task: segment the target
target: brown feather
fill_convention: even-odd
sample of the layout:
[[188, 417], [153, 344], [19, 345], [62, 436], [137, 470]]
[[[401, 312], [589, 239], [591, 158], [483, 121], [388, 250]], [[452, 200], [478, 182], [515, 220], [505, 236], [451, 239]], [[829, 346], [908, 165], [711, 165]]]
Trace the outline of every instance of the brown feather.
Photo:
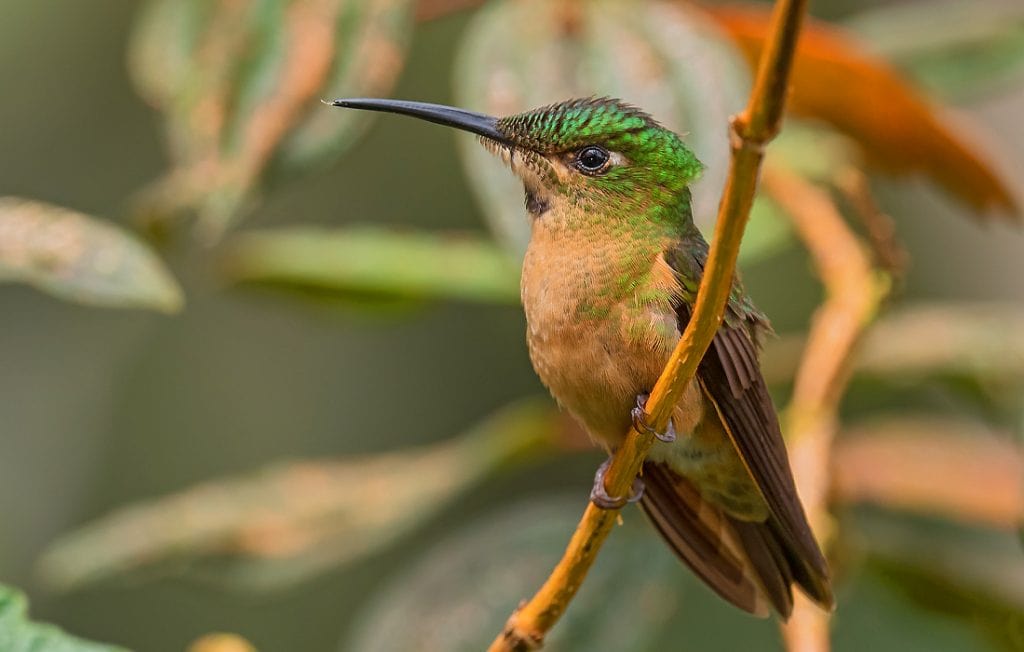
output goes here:
[[[808, 596], [826, 608], [832, 608], [833, 602], [827, 564], [811, 531], [797, 493], [775, 409], [759, 369], [757, 337], [760, 331], [769, 330], [766, 320], [743, 296], [742, 289], [738, 282], [734, 287], [725, 318], [699, 366], [697, 376], [700, 386], [768, 506], [769, 518], [757, 534], [780, 568], [789, 568], [782, 577], [791, 577]], [[683, 244], [666, 252], [666, 259], [677, 273], [683, 287], [692, 287], [702, 275], [707, 253], [707, 244], [694, 228]], [[675, 303], [679, 329], [683, 331], [690, 318], [691, 305], [685, 299]], [[757, 544], [753, 533], [744, 531], [743, 537], [748, 549]]]
[[829, 609], [833, 601], [829, 584], [827, 564], [811, 532], [797, 494], [781, 434], [771, 401], [762, 378], [758, 376], [754, 383], [737, 398], [733, 395], [723, 368], [724, 364], [737, 364], [735, 358], [725, 362], [717, 356], [706, 355], [700, 366], [699, 375], [700, 382], [767, 503], [772, 515], [769, 520], [776, 537], [793, 565], [793, 575], [807, 595]]
[[756, 359], [755, 343], [745, 328], [723, 325], [715, 338], [715, 344], [704, 357], [699, 368], [698, 377], [707, 397], [714, 406], [728, 434], [769, 506], [771, 516], [767, 524], [772, 540], [777, 543], [789, 564], [792, 576], [806, 594], [824, 607], [831, 608], [833, 601], [826, 562], [810, 529], [797, 493], [774, 407], [761, 374], [749, 375], [750, 361]]
[[[817, 578], [806, 576], [806, 564], [798, 558], [781, 533], [774, 517], [763, 523], [746, 521], [729, 515], [722, 509], [702, 498], [691, 482], [660, 462], [646, 462], [644, 468], [645, 492], [641, 500], [641, 505], [661, 535], [678, 556], [713, 590], [723, 598], [741, 609], [758, 616], [766, 616], [769, 604], [785, 621], [791, 615], [793, 604], [791, 586], [794, 582], [819, 603], [830, 606], [832, 598], [826, 583], [824, 592], [820, 591]], [[819, 595], [812, 594], [809, 587]]]
[[[643, 470], [645, 490], [641, 500], [641, 505], [665, 540], [681, 559], [713, 590], [730, 603], [750, 613], [767, 617], [769, 605], [757, 573], [743, 549], [743, 544], [732, 526], [731, 520], [722, 510], [703, 499], [690, 482], [661, 463], [645, 462]], [[773, 599], [772, 604], [779, 608]]]

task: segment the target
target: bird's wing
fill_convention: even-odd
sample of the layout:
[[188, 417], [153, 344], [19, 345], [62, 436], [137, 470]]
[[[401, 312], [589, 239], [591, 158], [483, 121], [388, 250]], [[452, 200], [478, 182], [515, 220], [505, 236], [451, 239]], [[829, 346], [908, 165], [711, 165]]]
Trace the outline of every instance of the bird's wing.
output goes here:
[[[735, 527], [735, 521], [721, 509], [705, 500], [691, 482], [662, 463], [646, 461], [643, 468], [644, 490], [641, 499], [641, 505], [666, 542], [697, 576], [725, 600], [750, 613], [767, 617], [770, 604], [784, 617], [788, 616], [792, 605], [788, 582], [775, 582], [770, 591], [762, 577], [778, 577], [778, 572], [766, 572], [753, 561]], [[763, 564], [771, 569], [777, 565]]]
[[[790, 563], [794, 578], [812, 598], [825, 605], [831, 605], [832, 599], [826, 562], [812, 534], [797, 494], [776, 413], [759, 367], [756, 337], [758, 327], [768, 328], [765, 320], [744, 297], [737, 283], [730, 301], [729, 312], [699, 366], [697, 378], [706, 396], [714, 406], [733, 443], [770, 509], [769, 524], [776, 533]], [[701, 249], [688, 248], [666, 256], [666, 260], [679, 274], [687, 276], [683, 284], [693, 286], [704, 270]], [[676, 307], [681, 332], [690, 319], [690, 301], [679, 300]]]
[[774, 407], [758, 367], [754, 343], [743, 327], [722, 326], [698, 368], [698, 379], [706, 395], [713, 404], [733, 443], [771, 510], [770, 524], [776, 532], [790, 565], [794, 578], [811, 598], [829, 607], [832, 601], [826, 562], [812, 534], [796, 490]]

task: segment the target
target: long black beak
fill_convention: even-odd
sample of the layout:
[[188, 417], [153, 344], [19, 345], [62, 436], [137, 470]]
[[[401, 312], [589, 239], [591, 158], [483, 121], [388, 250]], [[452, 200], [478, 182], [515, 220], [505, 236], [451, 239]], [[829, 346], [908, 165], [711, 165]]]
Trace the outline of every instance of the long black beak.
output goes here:
[[507, 137], [497, 129], [497, 118], [444, 105], [407, 101], [370, 98], [352, 98], [350, 99], [337, 99], [329, 104], [334, 106], [406, 115], [473, 133], [504, 144], [512, 144]]

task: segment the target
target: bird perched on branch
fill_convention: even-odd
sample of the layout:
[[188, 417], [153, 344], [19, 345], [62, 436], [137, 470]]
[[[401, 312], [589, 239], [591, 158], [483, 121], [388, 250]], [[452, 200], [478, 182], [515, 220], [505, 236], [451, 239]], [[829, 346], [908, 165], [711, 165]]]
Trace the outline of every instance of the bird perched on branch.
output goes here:
[[[521, 286], [530, 356], [537, 373], [556, 398], [609, 453], [621, 445], [631, 421], [644, 430], [645, 402], [689, 320], [709, 248], [693, 221], [690, 188], [703, 166], [677, 135], [634, 106], [609, 98], [572, 99], [501, 119], [446, 106], [382, 99], [336, 99], [334, 106], [404, 114], [475, 133], [523, 181], [532, 234], [523, 265]], [[722, 323], [693, 380], [674, 410], [669, 426], [652, 448], [630, 497], [608, 497], [602, 478], [607, 462], [597, 472], [591, 498], [599, 507], [616, 508], [638, 500], [662, 536], [683, 561], [719, 595], [745, 611], [765, 616], [771, 606], [785, 619], [791, 612], [793, 583], [819, 605], [831, 609], [833, 600], [827, 566], [799, 502], [775, 411], [758, 365], [759, 339], [770, 327], [736, 280]]]

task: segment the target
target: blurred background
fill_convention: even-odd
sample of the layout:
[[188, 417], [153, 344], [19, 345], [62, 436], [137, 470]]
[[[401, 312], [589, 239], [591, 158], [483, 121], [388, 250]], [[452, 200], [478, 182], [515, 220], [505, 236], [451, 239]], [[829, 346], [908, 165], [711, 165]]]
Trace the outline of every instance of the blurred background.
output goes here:
[[[155, 0], [140, 3], [3, 1], [0, 11], [0, 420], [0, 631], [79, 649], [94, 649], [29, 621], [51, 622], [77, 636], [135, 650], [179, 651], [207, 632], [235, 631], [261, 650], [476, 650], [490, 641], [517, 603], [535, 590], [557, 559], [583, 508], [600, 456], [556, 409], [529, 366], [516, 272], [527, 232], [518, 184], [468, 136], [409, 120], [328, 109], [319, 98], [366, 95], [435, 101], [501, 115], [576, 95], [614, 94], [642, 106], [687, 137], [709, 169], [696, 192], [701, 226], [710, 226], [727, 161], [725, 120], [747, 101], [750, 63], [766, 33], [765, 4], [362, 0]], [[840, 582], [832, 639], [834, 650], [1024, 650], [1024, 550], [1020, 530], [1024, 475], [1024, 239], [1019, 226], [1024, 180], [1024, 8], [1015, 0], [816, 1], [795, 72], [791, 118], [768, 160], [773, 169], [842, 214], [869, 261], [875, 287], [849, 385], [832, 424], [829, 548]], [[782, 650], [776, 624], [739, 614], [701, 587], [664, 547], [638, 511], [627, 511], [577, 600], [548, 640], [551, 650]], [[766, 192], [755, 207], [741, 263], [747, 288], [781, 334], [765, 351], [765, 370], [786, 421], [805, 334], [827, 293], [791, 219], [800, 202]]]

